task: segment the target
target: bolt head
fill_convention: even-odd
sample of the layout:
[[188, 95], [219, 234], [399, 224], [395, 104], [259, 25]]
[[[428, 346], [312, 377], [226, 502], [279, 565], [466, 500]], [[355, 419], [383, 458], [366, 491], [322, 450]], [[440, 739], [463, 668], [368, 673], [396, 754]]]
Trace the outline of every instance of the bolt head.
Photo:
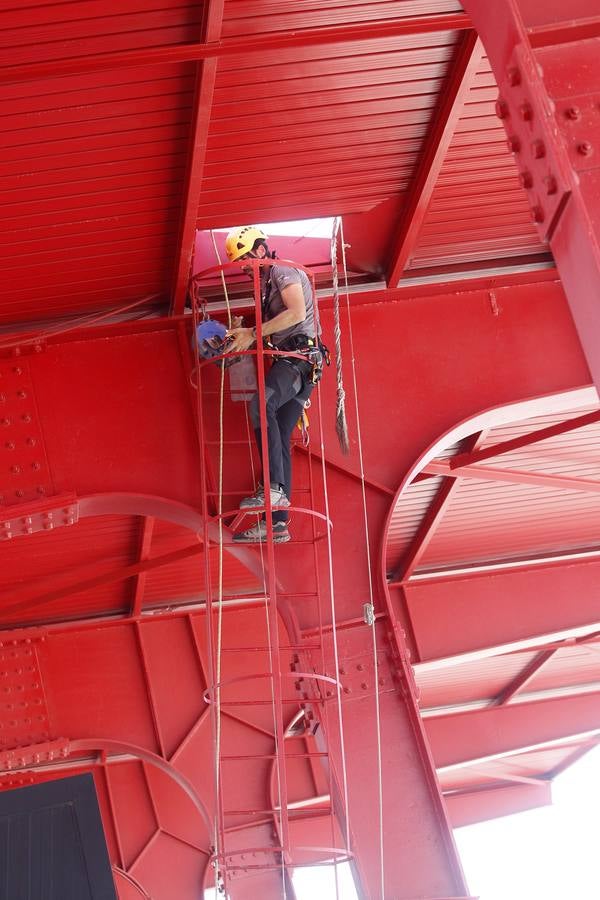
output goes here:
[[529, 171], [524, 171], [519, 174], [519, 179], [520, 183], [523, 188], [528, 189], [532, 188], [533, 184], [533, 177]]
[[548, 195], [553, 195], [557, 193], [558, 187], [556, 179], [553, 175], [549, 175], [542, 178]]
[[534, 158], [539, 159], [544, 157], [546, 153], [545, 145], [544, 145], [543, 141], [538, 139], [532, 143], [531, 148], [532, 154]]
[[534, 221], [539, 224], [543, 222], [545, 217], [544, 212], [541, 206], [537, 205], [532, 208], [532, 217]]
[[516, 154], [520, 153], [521, 147], [521, 143], [518, 137], [514, 136], [510, 136], [508, 139], [508, 146], [511, 153]]
[[498, 118], [502, 120], [508, 118], [510, 114], [508, 104], [503, 99], [499, 98], [496, 102], [495, 107], [496, 114]]
[[507, 72], [507, 78], [509, 85], [513, 87], [518, 86], [521, 82], [521, 73], [517, 67], [510, 67]]
[[581, 112], [578, 106], [573, 105], [566, 109], [564, 114], [566, 118], [572, 121], [578, 121], [581, 117]]
[[523, 121], [531, 121], [533, 118], [533, 110], [530, 104], [526, 102], [522, 104], [519, 108], [520, 115]]
[[587, 156], [591, 155], [593, 152], [593, 148], [592, 144], [588, 141], [581, 141], [577, 147], [577, 151], [580, 155]]

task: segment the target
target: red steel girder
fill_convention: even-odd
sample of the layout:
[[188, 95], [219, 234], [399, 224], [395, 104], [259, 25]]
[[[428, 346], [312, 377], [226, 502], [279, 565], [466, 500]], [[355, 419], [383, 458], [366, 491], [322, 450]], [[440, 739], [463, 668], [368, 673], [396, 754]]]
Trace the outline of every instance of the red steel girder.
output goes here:
[[[174, 314], [179, 314], [183, 312], [188, 288], [196, 229], [197, 217], [203, 175], [218, 60], [217, 56], [202, 60], [197, 78], [193, 106], [193, 121], [191, 131], [189, 155], [178, 243], [171, 307]], [[207, 0], [204, 11], [203, 42], [209, 45], [220, 38], [225, 0]]]
[[434, 116], [408, 196], [403, 205], [402, 218], [390, 257], [387, 282], [392, 289], [397, 286], [414, 251], [432, 197], [436, 182], [463, 108], [483, 52], [482, 44], [474, 30], [467, 30], [461, 36], [444, 85], [441, 90], [439, 107]]
[[[500, 91], [497, 111], [506, 128], [509, 142], [527, 190], [532, 215], [541, 237], [549, 242], [568, 297], [574, 321], [596, 386], [600, 385], [600, 318], [597, 313], [600, 293], [600, 193], [598, 189], [597, 155], [600, 137], [597, 97], [600, 86], [600, 73], [597, 62], [600, 47], [598, 8], [595, 0], [580, 0], [575, 17], [569, 4], [539, 4], [521, 0], [499, 0], [493, 4], [465, 0], [464, 5], [482, 39]], [[583, 32], [572, 26], [586, 19], [589, 29]]]
[[555, 655], [557, 648], [554, 648], [542, 650], [506, 687], [495, 699], [494, 705], [499, 706], [503, 706], [510, 702], [513, 697], [522, 690], [549, 660]]
[[453, 469], [471, 465], [512, 451], [586, 426], [600, 421], [600, 410], [597, 410], [520, 436], [513, 439], [489, 446], [481, 450], [465, 451], [458, 454], [450, 460], [450, 467]]
[[445, 794], [445, 800], [453, 826], [459, 827], [498, 817], [552, 804], [551, 782], [540, 782], [536, 785], [526, 784], [515, 785], [480, 787], [470, 790], [453, 791]]
[[268, 33], [261, 34], [259, 42], [254, 35], [248, 37], [217, 40], [207, 43], [165, 45], [160, 47], [90, 55], [86, 57], [74, 57], [25, 65], [0, 67], [0, 82], [10, 83], [67, 76], [89, 72], [140, 66], [187, 62], [233, 55], [243, 56], [252, 51], [260, 49], [261, 53], [289, 48], [324, 45], [351, 41], [381, 39], [467, 29], [471, 28], [471, 19], [463, 13], [450, 13], [438, 15], [409, 16], [386, 20]]
[[[409, 579], [431, 541], [456, 489], [458, 483], [457, 479], [445, 479], [440, 487], [423, 520], [415, 536], [397, 569], [390, 578], [389, 586], [394, 587]], [[473, 452], [482, 439], [482, 433], [478, 434], [466, 440], [468, 449], [465, 453]]]
[[[144, 562], [149, 559], [150, 554], [155, 521], [154, 517], [144, 517], [141, 533], [139, 559], [140, 563]], [[137, 574], [134, 583], [134, 589], [131, 607], [131, 615], [135, 616], [141, 613], [146, 576], [145, 570]]]
[[566, 491], [578, 491], [594, 493], [600, 493], [600, 482], [592, 479], [552, 475], [519, 470], [498, 468], [478, 465], [463, 466], [452, 468], [449, 462], [431, 462], [423, 469], [428, 474], [460, 477], [488, 481], [494, 481], [521, 484], [526, 484], [553, 489], [562, 489]]
[[[419, 651], [420, 668], [431, 669], [521, 650], [544, 648], [553, 643], [592, 635], [600, 630], [600, 603], [597, 590], [600, 562], [593, 560], [586, 562], [568, 562], [540, 568], [533, 567], [495, 573], [493, 578], [478, 575], [447, 580], [422, 583], [411, 581], [406, 587], [409, 608]], [[432, 620], [437, 626], [431, 629]]]
[[528, 750], [560, 745], [600, 734], [600, 691], [581, 696], [573, 696], [466, 712], [455, 715], [430, 717], [424, 721], [438, 771], [466, 767], [486, 761], [515, 755]]

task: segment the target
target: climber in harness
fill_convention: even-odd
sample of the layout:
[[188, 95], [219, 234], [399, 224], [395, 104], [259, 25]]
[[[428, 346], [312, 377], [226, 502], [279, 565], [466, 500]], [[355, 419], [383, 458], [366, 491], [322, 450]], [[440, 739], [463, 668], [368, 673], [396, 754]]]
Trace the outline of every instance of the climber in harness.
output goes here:
[[[276, 350], [302, 354], [303, 358], [276, 356], [265, 378], [267, 433], [270, 480], [270, 495], [273, 511], [273, 538], [276, 543], [289, 542], [288, 517], [292, 483], [291, 438], [295, 425], [302, 413], [321, 374], [325, 349], [321, 343], [315, 315], [315, 303], [311, 283], [302, 269], [276, 264], [260, 267], [262, 311], [262, 335]], [[230, 261], [276, 258], [269, 249], [266, 235], [254, 225], [233, 229], [226, 239], [226, 252]], [[249, 350], [256, 342], [256, 328], [238, 327], [230, 330], [227, 335], [232, 353]], [[240, 543], [263, 543], [267, 536], [266, 524], [263, 517], [255, 526], [234, 535], [234, 541]], [[264, 488], [260, 483], [255, 494], [242, 500], [239, 509], [249, 510], [265, 506]], [[260, 452], [261, 444], [259, 401], [256, 393], [250, 402], [250, 414]]]

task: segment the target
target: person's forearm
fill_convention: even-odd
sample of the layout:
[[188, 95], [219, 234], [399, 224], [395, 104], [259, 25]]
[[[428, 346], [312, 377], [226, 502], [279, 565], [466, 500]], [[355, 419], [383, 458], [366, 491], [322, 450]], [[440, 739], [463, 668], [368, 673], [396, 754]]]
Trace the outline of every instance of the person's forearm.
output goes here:
[[306, 314], [300, 314], [288, 309], [286, 309], [272, 319], [262, 323], [262, 334], [266, 337], [280, 331], [284, 330], [302, 322], [306, 318]]

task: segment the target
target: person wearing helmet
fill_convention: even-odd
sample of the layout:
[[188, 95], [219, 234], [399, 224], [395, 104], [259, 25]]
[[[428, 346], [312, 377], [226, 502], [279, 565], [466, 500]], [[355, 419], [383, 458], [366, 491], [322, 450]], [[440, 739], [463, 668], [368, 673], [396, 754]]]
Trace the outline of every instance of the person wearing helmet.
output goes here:
[[[291, 435], [314, 386], [312, 379], [313, 363], [303, 359], [277, 356], [265, 377], [267, 433], [271, 497], [272, 506], [277, 507], [273, 513], [273, 541], [280, 543], [289, 541], [288, 518], [292, 480], [291, 451]], [[303, 346], [316, 346], [318, 333], [312, 285], [305, 272], [292, 266], [276, 264], [260, 268], [262, 311], [262, 333], [277, 350], [296, 352]], [[232, 230], [226, 239], [226, 252], [230, 261], [274, 258], [268, 247], [266, 235], [256, 226], [245, 226]], [[228, 332], [231, 353], [249, 350], [256, 342], [256, 328], [236, 327]], [[234, 535], [234, 542], [253, 543], [266, 541], [266, 524], [263, 518], [257, 525]], [[248, 510], [265, 506], [264, 486], [259, 485], [257, 492], [241, 501], [240, 508]], [[261, 445], [259, 399], [256, 393], [250, 402], [250, 414], [260, 451]]]

